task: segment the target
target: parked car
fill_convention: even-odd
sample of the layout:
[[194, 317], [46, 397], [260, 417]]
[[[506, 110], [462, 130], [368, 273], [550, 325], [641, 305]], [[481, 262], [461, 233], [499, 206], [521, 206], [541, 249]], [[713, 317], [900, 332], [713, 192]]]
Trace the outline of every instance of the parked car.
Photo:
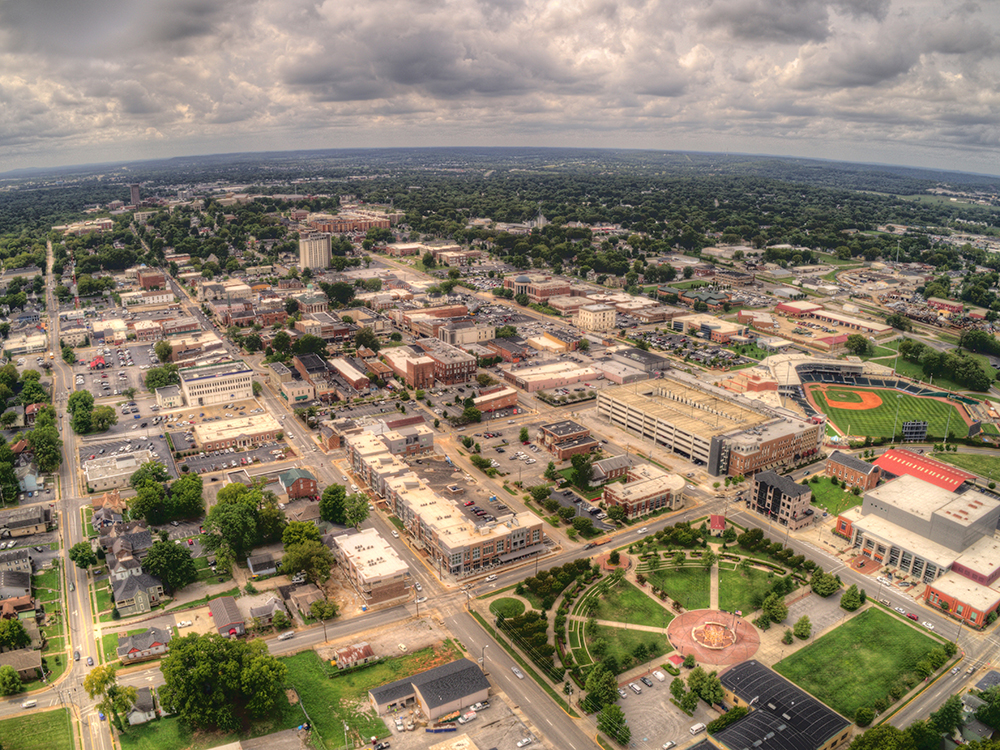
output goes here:
[[639, 678], [642, 683], [648, 687], [653, 687], [653, 683], [648, 677], [644, 676], [643, 676]]

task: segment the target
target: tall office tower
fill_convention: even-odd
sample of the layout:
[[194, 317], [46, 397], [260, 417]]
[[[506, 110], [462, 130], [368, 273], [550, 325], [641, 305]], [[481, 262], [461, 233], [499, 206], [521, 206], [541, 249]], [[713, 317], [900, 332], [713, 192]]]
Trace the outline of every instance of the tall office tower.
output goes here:
[[139, 205], [141, 199], [140, 196], [140, 184], [129, 184], [130, 194], [130, 203], [133, 205]]
[[299, 271], [307, 268], [322, 269], [329, 267], [331, 260], [331, 234], [319, 233], [300, 237], [299, 243]]

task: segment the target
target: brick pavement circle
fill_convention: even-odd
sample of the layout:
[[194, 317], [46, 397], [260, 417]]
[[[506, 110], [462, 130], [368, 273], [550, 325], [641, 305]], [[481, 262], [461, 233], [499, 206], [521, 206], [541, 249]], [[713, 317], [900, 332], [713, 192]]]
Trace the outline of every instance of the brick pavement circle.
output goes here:
[[631, 560], [629, 555], [621, 552], [618, 565], [613, 565], [609, 562], [610, 552], [599, 555], [596, 559], [602, 570], [607, 571], [613, 571], [620, 568], [628, 571], [631, 567]]
[[[760, 646], [760, 635], [750, 621], [719, 610], [706, 609], [686, 612], [674, 618], [670, 623], [667, 630], [669, 640], [672, 646], [684, 656], [693, 655], [698, 663], [727, 666], [753, 658]], [[736, 630], [736, 644], [722, 648], [709, 648], [698, 643], [693, 636], [694, 631], [708, 623], [722, 623]]]

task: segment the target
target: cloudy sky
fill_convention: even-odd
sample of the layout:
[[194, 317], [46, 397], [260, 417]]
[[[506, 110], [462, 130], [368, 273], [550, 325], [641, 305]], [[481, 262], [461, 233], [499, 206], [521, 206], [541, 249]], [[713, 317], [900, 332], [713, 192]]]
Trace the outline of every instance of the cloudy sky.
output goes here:
[[1000, 174], [1000, 3], [992, 0], [623, 0], [159, 0], [0, 0], [0, 169], [225, 152], [334, 147], [464, 145], [580, 146], [749, 152], [914, 165]]

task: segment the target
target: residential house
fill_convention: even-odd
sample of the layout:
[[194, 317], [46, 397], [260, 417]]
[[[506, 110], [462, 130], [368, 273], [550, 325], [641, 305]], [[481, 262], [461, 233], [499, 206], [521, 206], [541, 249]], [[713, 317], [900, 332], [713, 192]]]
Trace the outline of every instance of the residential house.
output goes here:
[[132, 635], [119, 635], [118, 639], [117, 656], [123, 664], [132, 664], [156, 658], [168, 652], [172, 636], [170, 630], [151, 627], [142, 632]]
[[162, 583], [156, 578], [144, 572], [139, 567], [137, 574], [134, 568], [130, 568], [127, 575], [122, 571], [118, 572], [121, 577], [111, 577], [112, 592], [114, 603], [121, 616], [125, 617], [150, 612], [153, 607], [159, 604], [164, 594]]
[[262, 605], [249, 608], [251, 620], [264, 627], [271, 625], [276, 613], [280, 612], [287, 617], [288, 613], [285, 607], [279, 599], [272, 596]]
[[247, 558], [248, 567], [251, 574], [254, 577], [266, 575], [273, 575], [277, 573], [278, 563], [272, 555], [266, 553], [262, 553]]
[[245, 633], [245, 621], [237, 606], [234, 598], [230, 596], [224, 596], [210, 602], [212, 619], [216, 629], [219, 634], [231, 637], [236, 637]]
[[136, 701], [126, 714], [129, 725], [133, 726], [146, 723], [157, 718], [155, 699], [151, 689], [147, 687], [143, 687], [136, 690]]
[[338, 669], [346, 669], [376, 661], [378, 658], [369, 643], [365, 641], [340, 648], [334, 652], [335, 662]]
[[40, 651], [28, 648], [0, 653], [0, 666], [12, 666], [23, 681], [36, 679], [41, 675], [42, 665]]
[[278, 474], [278, 483], [290, 499], [305, 497], [314, 497], [319, 495], [318, 484], [315, 476], [307, 470], [298, 468], [292, 468]]

